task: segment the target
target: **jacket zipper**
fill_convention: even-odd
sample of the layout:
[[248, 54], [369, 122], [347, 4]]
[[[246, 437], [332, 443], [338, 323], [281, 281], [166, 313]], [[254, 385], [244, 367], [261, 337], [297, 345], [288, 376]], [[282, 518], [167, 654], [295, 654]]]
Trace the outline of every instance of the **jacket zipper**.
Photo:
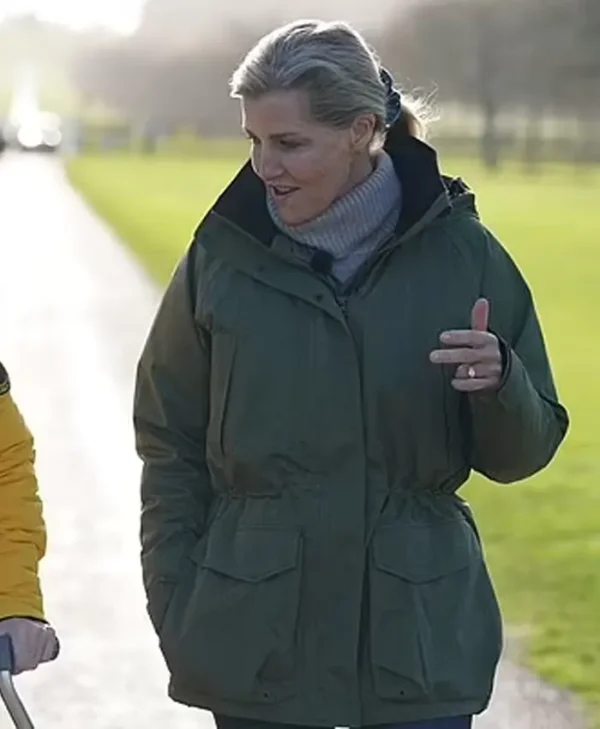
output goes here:
[[348, 321], [349, 300], [357, 293], [361, 290], [365, 283], [369, 278], [372, 272], [388, 255], [395, 247], [388, 245], [395, 239], [395, 235], [391, 235], [384, 243], [373, 259], [364, 262], [345, 285], [341, 287], [337, 282], [327, 281], [328, 284], [333, 290], [335, 300], [345, 320]]
[[361, 265], [350, 280], [343, 293], [349, 298], [353, 293], [362, 291], [372, 275], [383, 263], [391, 253], [423, 230], [426, 225], [436, 220], [447, 206], [446, 195], [441, 195], [432, 205], [420, 220], [399, 236], [395, 231], [380, 246], [375, 254]]
[[343, 295], [335, 294], [336, 302], [341, 311], [343, 316], [346, 321], [348, 320], [348, 315], [349, 295]]

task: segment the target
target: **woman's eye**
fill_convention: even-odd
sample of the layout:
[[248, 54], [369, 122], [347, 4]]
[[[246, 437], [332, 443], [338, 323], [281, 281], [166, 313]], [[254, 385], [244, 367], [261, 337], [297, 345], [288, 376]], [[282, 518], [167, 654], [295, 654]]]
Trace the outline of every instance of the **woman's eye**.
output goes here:
[[299, 148], [301, 146], [301, 142], [300, 142], [296, 140], [287, 140], [285, 139], [280, 141], [280, 145], [285, 149], [290, 150]]

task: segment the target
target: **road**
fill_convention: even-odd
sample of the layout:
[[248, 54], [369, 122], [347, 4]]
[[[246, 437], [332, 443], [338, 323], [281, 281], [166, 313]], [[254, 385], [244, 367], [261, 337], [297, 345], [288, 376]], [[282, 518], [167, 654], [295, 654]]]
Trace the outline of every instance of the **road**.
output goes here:
[[171, 704], [165, 694], [166, 674], [145, 612], [137, 545], [139, 463], [134, 453], [131, 419], [133, 368], [157, 300], [157, 293], [126, 253], [70, 189], [56, 160], [24, 155], [0, 159], [0, 313], [1, 356], [11, 375], [14, 394], [36, 436], [39, 474], [49, 532], [49, 550], [42, 569], [48, 615], [61, 634], [63, 649], [60, 662], [17, 680], [39, 729], [147, 729], [151, 727], [187, 729], [213, 726], [206, 715]]
[[[139, 463], [134, 451], [131, 418], [132, 387], [136, 360], [160, 295], [121, 244], [69, 186], [58, 159], [12, 154], [0, 159], [0, 356], [11, 373], [14, 393], [36, 437], [39, 474], [49, 534], [49, 550], [42, 569], [48, 615], [61, 634], [63, 649], [60, 660], [16, 681], [39, 729], [147, 729], [151, 727], [175, 729], [211, 729], [212, 721], [208, 714], [177, 706], [166, 697], [167, 676], [145, 610], [138, 555]], [[508, 662], [504, 662], [491, 710], [476, 721], [476, 729], [579, 729], [583, 726], [568, 699]], [[0, 728], [11, 726], [0, 706]]]

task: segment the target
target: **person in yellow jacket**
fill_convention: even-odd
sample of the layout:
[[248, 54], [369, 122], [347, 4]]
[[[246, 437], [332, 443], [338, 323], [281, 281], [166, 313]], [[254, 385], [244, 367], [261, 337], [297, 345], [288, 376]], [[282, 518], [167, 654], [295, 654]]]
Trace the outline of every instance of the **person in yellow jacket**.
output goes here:
[[59, 645], [55, 630], [45, 621], [42, 595], [37, 567], [46, 550], [46, 531], [34, 464], [34, 450], [32, 436], [10, 392], [10, 380], [4, 367], [0, 362], [0, 633], [11, 637], [14, 654], [14, 674], [35, 669], [39, 664], [53, 660], [58, 655]]

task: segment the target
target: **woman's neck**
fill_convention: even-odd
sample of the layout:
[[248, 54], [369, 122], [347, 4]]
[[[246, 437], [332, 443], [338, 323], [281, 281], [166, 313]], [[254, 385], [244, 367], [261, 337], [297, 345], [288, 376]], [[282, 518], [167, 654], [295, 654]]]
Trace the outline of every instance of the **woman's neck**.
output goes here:
[[376, 168], [371, 174], [363, 175], [363, 181], [337, 200], [319, 216], [300, 225], [288, 226], [281, 220], [276, 206], [268, 196], [267, 204], [275, 225], [285, 236], [309, 249], [317, 249], [328, 252], [333, 260], [333, 274], [343, 280], [355, 270], [356, 266], [383, 241], [392, 235], [398, 219], [402, 202], [401, 186], [390, 157], [384, 153], [375, 158]]
[[335, 200], [342, 198], [355, 188], [363, 183], [377, 168], [378, 161], [376, 155], [366, 154], [355, 160], [351, 167], [348, 179], [347, 184], [342, 187]]

